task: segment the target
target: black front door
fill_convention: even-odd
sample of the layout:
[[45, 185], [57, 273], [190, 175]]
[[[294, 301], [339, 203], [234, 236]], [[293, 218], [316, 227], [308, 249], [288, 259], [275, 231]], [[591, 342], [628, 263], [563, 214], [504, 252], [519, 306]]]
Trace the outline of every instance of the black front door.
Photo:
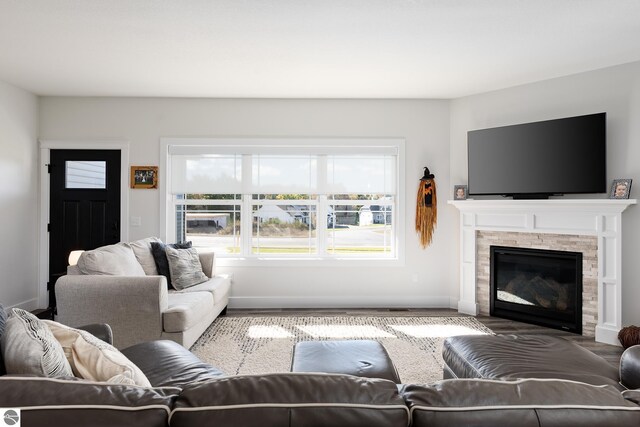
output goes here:
[[[66, 272], [70, 252], [74, 250], [88, 250], [120, 241], [120, 201], [121, 155], [120, 150], [50, 150], [50, 209], [49, 240], [49, 266], [50, 284], [54, 284], [58, 277]], [[50, 307], [55, 307], [55, 295], [50, 291]]]

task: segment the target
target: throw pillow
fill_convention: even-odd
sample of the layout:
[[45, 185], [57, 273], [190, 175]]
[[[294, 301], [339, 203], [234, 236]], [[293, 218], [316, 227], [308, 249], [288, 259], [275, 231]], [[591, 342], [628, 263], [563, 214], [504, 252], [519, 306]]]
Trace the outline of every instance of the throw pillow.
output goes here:
[[152, 254], [159, 274], [165, 276], [168, 284], [168, 289], [174, 289], [171, 281], [171, 277], [167, 257], [165, 251], [166, 247], [168, 246], [175, 249], [187, 249], [192, 247], [192, 241], [185, 242], [181, 242], [167, 245], [161, 242], [150, 242]]
[[6, 312], [1, 303], [0, 305], [0, 376], [6, 374], [2, 353], [2, 347], [1, 345], [2, 341], [2, 337], [4, 333], [7, 317]]
[[117, 243], [119, 244], [105, 246], [92, 250], [83, 252], [78, 261], [77, 265], [81, 274], [90, 275], [108, 275], [131, 276], [145, 276], [145, 272], [136, 258], [130, 246], [125, 243]]
[[137, 260], [142, 267], [147, 276], [153, 276], [158, 275], [156, 264], [151, 249], [151, 242], [161, 242], [161, 240], [156, 237], [150, 237], [129, 243]]
[[142, 371], [116, 348], [92, 335], [86, 331], [75, 329], [53, 321], [44, 321], [62, 347], [75, 375], [84, 379], [102, 382], [151, 387], [150, 383]]
[[187, 288], [207, 281], [208, 277], [203, 273], [202, 268], [197, 251], [193, 248], [185, 249], [175, 249], [170, 247], [166, 247], [165, 251], [169, 265], [171, 278], [173, 287], [178, 290], [182, 290]]
[[22, 309], [14, 308], [10, 313], [2, 339], [3, 356], [7, 373], [12, 374], [28, 374], [40, 376], [53, 377], [73, 376], [72, 370], [62, 348], [45, 323], [32, 314]]

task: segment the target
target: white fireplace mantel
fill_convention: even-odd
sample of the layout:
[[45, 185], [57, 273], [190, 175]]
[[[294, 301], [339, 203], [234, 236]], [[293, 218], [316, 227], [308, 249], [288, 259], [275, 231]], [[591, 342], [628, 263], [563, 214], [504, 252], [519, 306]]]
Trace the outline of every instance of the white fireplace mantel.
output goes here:
[[532, 233], [547, 233], [597, 236], [598, 246], [598, 315], [595, 338], [597, 342], [619, 345], [617, 335], [622, 326], [621, 311], [622, 289], [621, 266], [622, 212], [629, 206], [637, 203], [636, 199], [561, 199], [539, 200], [503, 200], [468, 200], [447, 202], [460, 210], [460, 298], [458, 305], [458, 312], [474, 315], [479, 314], [476, 296], [476, 231], [498, 231]]

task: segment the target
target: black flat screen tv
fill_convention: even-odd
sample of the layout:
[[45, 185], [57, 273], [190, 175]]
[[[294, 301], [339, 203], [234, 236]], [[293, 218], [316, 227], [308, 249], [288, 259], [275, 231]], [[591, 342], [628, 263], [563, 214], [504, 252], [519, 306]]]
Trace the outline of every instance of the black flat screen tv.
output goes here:
[[478, 130], [468, 131], [468, 195], [500, 195], [518, 198], [547, 198], [552, 195], [591, 193], [606, 193], [606, 112], [581, 116]]

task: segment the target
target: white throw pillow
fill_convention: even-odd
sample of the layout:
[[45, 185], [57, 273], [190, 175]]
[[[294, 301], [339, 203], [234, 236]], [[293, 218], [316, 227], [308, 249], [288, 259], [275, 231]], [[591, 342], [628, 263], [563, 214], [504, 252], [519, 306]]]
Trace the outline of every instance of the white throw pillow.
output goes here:
[[209, 278], [203, 273], [198, 254], [195, 248], [183, 249], [177, 249], [167, 246], [165, 249], [171, 277], [172, 286], [177, 290], [182, 290], [209, 280]]
[[78, 261], [77, 265], [81, 274], [90, 275], [107, 275], [130, 276], [145, 276], [145, 272], [140, 264], [137, 260], [131, 247], [125, 243], [117, 243], [119, 244], [105, 246], [92, 250], [83, 252]]
[[62, 348], [47, 326], [42, 321], [32, 314], [22, 309], [13, 308], [9, 313], [5, 331], [2, 337], [2, 347], [5, 366], [8, 374], [28, 374], [40, 376], [53, 377], [73, 376], [73, 372]]
[[154, 258], [151, 251], [151, 242], [162, 242], [158, 237], [151, 237], [139, 240], [129, 243], [137, 260], [142, 267], [147, 276], [154, 276], [159, 274]]
[[150, 383], [142, 371], [116, 348], [85, 331], [72, 328], [57, 322], [49, 321], [44, 321], [62, 347], [75, 375], [81, 378], [94, 381], [151, 387]]

